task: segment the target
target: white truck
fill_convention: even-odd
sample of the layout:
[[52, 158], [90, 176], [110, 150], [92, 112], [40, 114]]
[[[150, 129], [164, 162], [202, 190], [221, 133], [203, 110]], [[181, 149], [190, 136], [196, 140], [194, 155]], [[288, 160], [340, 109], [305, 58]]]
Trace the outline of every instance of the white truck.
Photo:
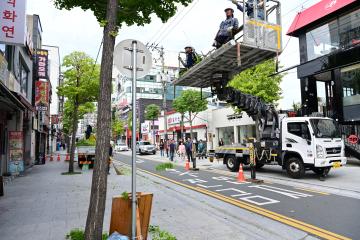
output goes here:
[[[345, 156], [344, 143], [341, 137], [339, 130], [335, 121], [329, 118], [315, 117], [286, 117], [282, 116], [279, 120], [280, 125], [276, 135], [278, 141], [263, 139], [259, 141], [253, 141], [256, 164], [256, 168], [260, 168], [266, 165], [279, 165], [286, 170], [289, 176], [293, 178], [300, 178], [304, 176], [306, 170], [311, 170], [318, 174], [326, 175], [332, 167], [337, 168], [345, 165], [347, 160]], [[220, 147], [215, 150], [215, 157], [222, 160], [229, 170], [234, 171], [238, 171], [240, 163], [247, 165], [250, 164], [250, 154], [249, 147], [251, 143], [247, 143]]]
[[94, 166], [93, 165], [95, 160], [95, 146], [84, 146], [78, 145], [77, 148], [78, 160], [78, 164], [79, 168], [83, 168], [81, 167], [85, 164], [89, 165], [90, 168]]

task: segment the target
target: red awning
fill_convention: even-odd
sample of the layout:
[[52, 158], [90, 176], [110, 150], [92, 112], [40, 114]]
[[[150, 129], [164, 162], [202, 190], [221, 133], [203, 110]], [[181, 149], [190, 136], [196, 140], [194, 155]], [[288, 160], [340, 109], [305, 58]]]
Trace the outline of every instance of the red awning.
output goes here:
[[348, 5], [357, 1], [358, 0], [321, 0], [320, 2], [299, 13], [298, 13], [289, 29], [287, 33], [287, 35], [292, 36], [297, 36], [298, 31], [320, 19], [331, 14]]

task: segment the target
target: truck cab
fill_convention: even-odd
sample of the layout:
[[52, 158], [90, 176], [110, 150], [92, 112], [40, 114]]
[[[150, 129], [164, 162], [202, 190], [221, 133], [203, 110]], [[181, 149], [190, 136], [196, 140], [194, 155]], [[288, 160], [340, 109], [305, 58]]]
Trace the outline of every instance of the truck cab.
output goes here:
[[299, 178], [303, 176], [306, 170], [312, 170], [316, 173], [320, 174], [327, 173], [332, 167], [337, 168], [346, 164], [346, 160], [343, 141], [337, 124], [333, 119], [317, 117], [295, 117], [293, 118], [284, 118], [281, 122], [281, 150], [282, 154], [281, 159], [283, 168], [287, 170], [288, 174], [292, 177]]

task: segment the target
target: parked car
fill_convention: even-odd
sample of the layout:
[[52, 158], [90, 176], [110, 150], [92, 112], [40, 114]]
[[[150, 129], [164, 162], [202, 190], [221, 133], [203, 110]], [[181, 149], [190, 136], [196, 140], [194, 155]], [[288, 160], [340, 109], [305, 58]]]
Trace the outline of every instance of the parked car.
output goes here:
[[136, 152], [142, 155], [143, 154], [156, 154], [156, 146], [152, 144], [148, 141], [138, 141], [136, 144]]
[[129, 149], [127, 145], [125, 144], [119, 144], [115, 145], [114, 151], [115, 150], [117, 152], [125, 151], [129, 151]]

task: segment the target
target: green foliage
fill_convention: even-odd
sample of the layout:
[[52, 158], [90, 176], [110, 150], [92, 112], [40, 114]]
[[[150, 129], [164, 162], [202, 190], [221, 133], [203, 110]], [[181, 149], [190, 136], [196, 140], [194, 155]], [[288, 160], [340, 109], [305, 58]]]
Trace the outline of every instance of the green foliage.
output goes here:
[[[84, 240], [85, 238], [84, 230], [80, 229], [73, 229], [69, 232], [71, 233], [66, 234], [66, 239], [69, 240]], [[106, 240], [108, 238], [108, 234], [104, 233], [102, 236], [102, 240]]]
[[207, 103], [206, 99], [202, 98], [201, 93], [201, 92], [194, 90], [187, 90], [182, 92], [180, 96], [174, 100], [173, 104], [173, 108], [178, 112], [182, 114], [188, 113], [189, 115], [188, 120], [191, 121], [193, 120], [192, 116], [195, 117], [198, 113], [206, 110], [207, 108]]
[[246, 70], [235, 76], [229, 84], [229, 86], [236, 88], [244, 93], [249, 94], [260, 97], [264, 101], [267, 103], [276, 103], [281, 97], [281, 89], [280, 84], [284, 75], [285, 74], [281, 74], [270, 76], [276, 72], [276, 64], [275, 60], [268, 60], [256, 66]]
[[[74, 102], [70, 101], [66, 101], [64, 105], [64, 110], [62, 122], [63, 124], [63, 132], [68, 135], [71, 134], [72, 128], [74, 108]], [[78, 119], [82, 119], [83, 118], [85, 114], [94, 112], [95, 111], [95, 107], [94, 103], [90, 102], [88, 102], [81, 105], [79, 105], [78, 114]]]
[[151, 104], [147, 106], [145, 110], [145, 118], [148, 120], [153, 120], [153, 121], [159, 117], [160, 113], [160, 107], [157, 105], [155, 104]]
[[[179, 3], [186, 6], [193, 0], [124, 0], [118, 0], [119, 8], [118, 6], [117, 22], [117, 26], [120, 27], [124, 24], [130, 26], [135, 24], [141, 26], [142, 26], [151, 22], [151, 16], [154, 14], [160, 18], [164, 22], [165, 22], [176, 13], [177, 8]], [[107, 0], [54, 0], [55, 6], [60, 9], [65, 9], [69, 10], [73, 8], [79, 7], [85, 10], [91, 10], [99, 22], [106, 26], [105, 18], [106, 20], [106, 14]]]
[[151, 235], [151, 239], [156, 240], [176, 240], [177, 238], [175, 236], [168, 232], [160, 229], [159, 226], [155, 226], [151, 225], [149, 227], [149, 232]]
[[116, 137], [120, 135], [124, 132], [125, 129], [124, 124], [125, 126], [124, 122], [117, 119], [115, 119], [112, 123], [112, 129], [113, 137]]
[[128, 200], [129, 198], [129, 193], [125, 191], [125, 192], [122, 193], [121, 196], [124, 200]]
[[76, 145], [77, 146], [95, 146], [96, 144], [96, 140], [94, 139], [82, 139], [78, 141]]
[[167, 169], [173, 169], [174, 167], [175, 166], [171, 163], [160, 163], [162, 164], [158, 164], [156, 167], [156, 171], [165, 171]]

